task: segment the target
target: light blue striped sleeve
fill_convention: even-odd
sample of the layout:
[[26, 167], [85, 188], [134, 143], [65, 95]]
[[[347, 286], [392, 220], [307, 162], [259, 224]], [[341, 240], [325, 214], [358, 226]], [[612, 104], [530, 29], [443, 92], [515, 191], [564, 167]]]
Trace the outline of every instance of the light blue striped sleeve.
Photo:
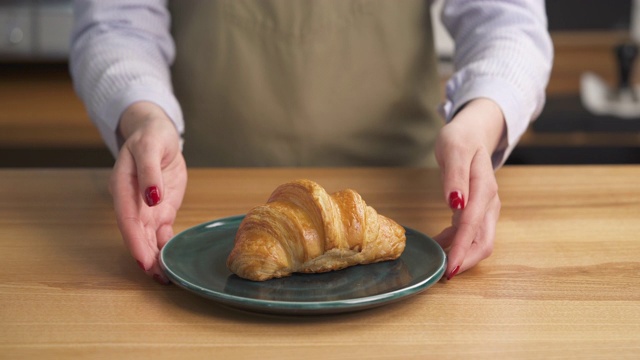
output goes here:
[[446, 88], [446, 100], [441, 109], [447, 121], [450, 121], [455, 113], [470, 100], [482, 97], [491, 99], [499, 105], [504, 115], [508, 131], [493, 156], [494, 169], [502, 165], [532, 121], [541, 113], [545, 100], [545, 91], [551, 71], [553, 56], [553, 47], [547, 27], [547, 21], [544, 0], [446, 0], [441, 16], [444, 25], [451, 35], [455, 43], [454, 62], [455, 71]]
[[74, 4], [74, 13], [75, 21], [71, 40], [70, 69], [76, 91], [83, 101], [92, 120], [100, 132], [106, 144], [115, 157], [121, 144], [117, 136], [117, 128], [121, 114], [131, 104], [138, 101], [150, 101], [162, 107], [182, 135], [184, 128], [182, 111], [173, 93], [171, 82], [170, 68], [175, 56], [175, 48], [170, 33], [170, 17], [164, 0], [76, 0]]

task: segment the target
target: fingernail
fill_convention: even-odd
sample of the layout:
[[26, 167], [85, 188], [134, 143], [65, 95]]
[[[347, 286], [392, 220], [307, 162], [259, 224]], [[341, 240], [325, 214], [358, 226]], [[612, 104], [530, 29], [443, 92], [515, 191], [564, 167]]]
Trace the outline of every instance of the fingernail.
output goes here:
[[465, 204], [464, 203], [464, 198], [461, 192], [459, 191], [452, 191], [449, 195], [449, 204], [451, 209], [456, 210], [460, 210], [464, 209]]
[[138, 265], [143, 271], [147, 271], [147, 270], [144, 266], [142, 262], [138, 261], [136, 261]]
[[451, 280], [458, 272], [460, 268], [460, 266], [456, 266], [450, 273], [447, 277], [447, 280]]
[[154, 280], [160, 284], [165, 285], [169, 285], [170, 283], [170, 281], [157, 274], [154, 274], [153, 277]]
[[145, 194], [145, 200], [148, 206], [153, 206], [157, 205], [160, 201], [160, 194], [158, 188], [155, 186], [151, 186], [146, 189]]

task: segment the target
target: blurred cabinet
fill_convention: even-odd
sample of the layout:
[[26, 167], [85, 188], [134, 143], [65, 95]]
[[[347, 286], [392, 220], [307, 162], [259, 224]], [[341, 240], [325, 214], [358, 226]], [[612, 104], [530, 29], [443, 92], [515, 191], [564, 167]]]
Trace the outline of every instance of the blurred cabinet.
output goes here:
[[73, 23], [72, 0], [1, 0], [0, 5], [0, 61], [12, 60], [65, 61], [69, 52], [69, 37]]
[[[585, 109], [580, 98], [580, 79], [583, 73], [591, 72], [603, 79], [612, 88], [619, 86], [618, 65], [614, 50], [616, 46], [631, 40], [632, 34], [638, 37], [639, 26], [632, 21], [640, 18], [640, 0], [603, 1], [597, 0], [546, 0], [546, 7], [549, 27], [554, 44], [554, 63], [547, 91], [547, 100], [543, 112], [524, 135], [509, 161], [517, 163], [640, 163], [640, 119], [625, 120], [608, 116], [596, 116]], [[640, 83], [639, 71], [634, 71], [632, 83]]]
[[82, 103], [76, 95], [65, 63], [50, 64], [38, 63], [0, 63], [0, 166], [109, 166], [113, 163], [109, 152], [103, 144], [98, 132], [89, 119]]
[[67, 60], [69, 52], [69, 41], [73, 23], [72, 0], [0, 0], [0, 166], [110, 166], [113, 161], [98, 133], [89, 119], [81, 102], [75, 95], [68, 71]]
[[[617, 45], [630, 41], [630, 36], [628, 30], [584, 31], [562, 31], [552, 32], [554, 47], [554, 63], [547, 91], [547, 99], [542, 114], [523, 136], [510, 161], [517, 163], [640, 163], [640, 119], [621, 119], [609, 116], [598, 116], [587, 111], [582, 104], [580, 97], [580, 77], [586, 72], [593, 72], [606, 81], [611, 88], [617, 88], [619, 81], [618, 65], [614, 50]], [[636, 60], [631, 83], [640, 84], [640, 71]]]

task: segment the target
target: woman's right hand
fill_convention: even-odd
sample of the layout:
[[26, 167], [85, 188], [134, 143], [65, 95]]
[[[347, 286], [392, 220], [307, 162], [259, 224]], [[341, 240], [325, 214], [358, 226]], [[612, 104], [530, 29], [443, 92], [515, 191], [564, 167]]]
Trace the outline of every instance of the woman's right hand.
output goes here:
[[110, 180], [109, 188], [113, 198], [118, 227], [129, 251], [140, 267], [157, 281], [164, 284], [170, 283], [159, 265], [159, 252], [173, 235], [173, 224], [183, 199], [187, 181], [187, 173], [185, 161], [180, 149], [180, 136], [175, 126], [162, 109], [150, 102], [137, 102], [130, 106], [123, 114], [120, 120], [119, 130], [125, 141], [119, 152]]

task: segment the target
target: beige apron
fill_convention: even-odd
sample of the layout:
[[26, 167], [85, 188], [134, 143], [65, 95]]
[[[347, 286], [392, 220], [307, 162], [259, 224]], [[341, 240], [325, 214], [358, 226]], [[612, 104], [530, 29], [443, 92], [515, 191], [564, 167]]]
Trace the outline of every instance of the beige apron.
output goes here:
[[440, 98], [432, 36], [428, 1], [424, 0], [190, 0], [171, 3], [172, 29], [177, 48], [177, 58], [172, 70], [175, 91], [182, 106], [186, 123], [184, 153], [189, 166], [431, 166], [435, 164], [433, 149], [436, 134], [442, 123], [435, 111]]

